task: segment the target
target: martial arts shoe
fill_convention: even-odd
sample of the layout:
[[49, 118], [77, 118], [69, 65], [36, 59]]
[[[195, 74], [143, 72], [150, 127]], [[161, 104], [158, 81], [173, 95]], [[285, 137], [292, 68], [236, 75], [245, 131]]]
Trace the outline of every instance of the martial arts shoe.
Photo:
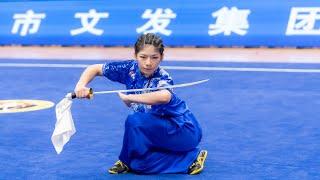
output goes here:
[[119, 160], [107, 171], [111, 174], [117, 174], [126, 173], [130, 170], [129, 169], [124, 163]]
[[197, 158], [189, 168], [188, 174], [193, 175], [198, 174], [202, 171], [204, 167], [204, 163], [206, 159], [208, 152], [205, 150], [201, 150], [200, 153], [199, 153]]

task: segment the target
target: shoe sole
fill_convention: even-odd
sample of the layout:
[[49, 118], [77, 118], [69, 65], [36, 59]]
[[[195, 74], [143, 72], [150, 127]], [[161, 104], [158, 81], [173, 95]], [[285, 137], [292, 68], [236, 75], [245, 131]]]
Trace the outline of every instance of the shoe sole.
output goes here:
[[190, 173], [190, 175], [195, 175], [200, 173], [204, 168], [204, 164], [207, 157], [208, 152], [206, 150], [200, 151], [200, 153], [204, 153], [203, 160], [203, 162], [202, 160], [200, 165], [201, 167], [195, 171]]
[[109, 173], [112, 174], [124, 174], [129, 172], [127, 171], [125, 171], [120, 173], [113, 171], [108, 170]]
[[117, 174], [117, 172], [108, 170], [109, 173], [112, 174]]

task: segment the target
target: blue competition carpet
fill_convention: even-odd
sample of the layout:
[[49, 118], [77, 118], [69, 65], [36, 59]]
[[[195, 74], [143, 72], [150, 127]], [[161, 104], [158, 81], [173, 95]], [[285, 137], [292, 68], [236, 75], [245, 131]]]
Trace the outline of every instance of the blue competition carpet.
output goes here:
[[[214, 179], [320, 179], [320, 115], [319, 111], [320, 103], [320, 64], [269, 64], [247, 63], [163, 62], [177, 83], [181, 83], [210, 78], [209, 82], [198, 86], [176, 89], [176, 93], [186, 101], [202, 125], [204, 134], [201, 147], [209, 152], [205, 169], [202, 174], [195, 176], [177, 174], [171, 175], [158, 175], [144, 176], [132, 174], [118, 175], [109, 175], [106, 170], [116, 161], [121, 148], [124, 125], [124, 121], [129, 111], [115, 94], [97, 96], [92, 100], [74, 100], [72, 111], [77, 131], [60, 155], [56, 154], [50, 139], [56, 122], [54, 108], [20, 113], [0, 114], [0, 179], [158, 179], [168, 178], [181, 179], [191, 178]], [[55, 103], [59, 102], [67, 92], [72, 91], [84, 68], [60, 67], [56, 66], [52, 67], [35, 67], [34, 63], [54, 64], [58, 63], [73, 64], [92, 64], [97, 62], [91, 61], [70, 61], [0, 60], [0, 100], [15, 99], [34, 99], [51, 101]], [[91, 85], [96, 91], [105, 90], [123, 89], [124, 87], [101, 77], [94, 80]], [[178, 70], [173, 67], [207, 67], [202, 69], [190, 69]], [[20, 67], [22, 63], [27, 63], [31, 67]]]

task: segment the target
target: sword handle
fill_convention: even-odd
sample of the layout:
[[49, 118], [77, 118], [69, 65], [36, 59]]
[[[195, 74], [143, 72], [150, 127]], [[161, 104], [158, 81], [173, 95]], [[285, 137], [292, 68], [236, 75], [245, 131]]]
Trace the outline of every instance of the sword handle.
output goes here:
[[[69, 93], [65, 96], [70, 99], [74, 99], [77, 98], [76, 93], [74, 92], [70, 93]], [[89, 99], [92, 99], [93, 97], [93, 90], [91, 87], [89, 90], [89, 93], [87, 97], [85, 98]]]

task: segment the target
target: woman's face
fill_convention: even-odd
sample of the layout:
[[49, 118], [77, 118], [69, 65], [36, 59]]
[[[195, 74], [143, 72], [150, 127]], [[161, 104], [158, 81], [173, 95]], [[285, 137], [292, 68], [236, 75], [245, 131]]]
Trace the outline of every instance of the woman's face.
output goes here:
[[135, 56], [137, 60], [139, 68], [143, 75], [147, 77], [151, 76], [158, 67], [163, 58], [163, 57], [157, 49], [152, 45], [145, 45], [144, 48], [139, 51]]

